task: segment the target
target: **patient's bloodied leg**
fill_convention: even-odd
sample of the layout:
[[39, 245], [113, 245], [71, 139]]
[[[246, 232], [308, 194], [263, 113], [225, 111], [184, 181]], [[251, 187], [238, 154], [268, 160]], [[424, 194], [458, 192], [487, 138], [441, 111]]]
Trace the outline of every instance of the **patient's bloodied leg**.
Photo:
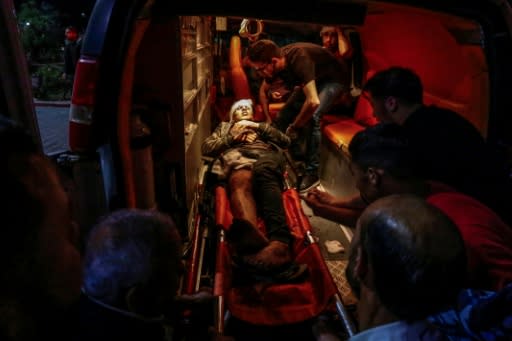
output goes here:
[[256, 227], [244, 219], [234, 219], [226, 234], [226, 239], [234, 249], [235, 253], [240, 256], [258, 253], [260, 250], [265, 249], [269, 242], [265, 235]]
[[252, 191], [252, 170], [248, 169], [233, 170], [229, 179], [230, 201], [231, 210], [234, 219], [242, 219], [246, 220], [255, 226], [257, 226], [257, 210]]
[[247, 169], [242, 169], [233, 171], [230, 177], [229, 183], [230, 189], [230, 203], [233, 216], [233, 222], [226, 234], [227, 239], [234, 248], [237, 254], [249, 254], [257, 252], [269, 244], [269, 242], [265, 235], [257, 228], [257, 213], [256, 204], [253, 197], [252, 190], [252, 171]]
[[288, 268], [293, 262], [291, 248], [293, 240], [292, 236], [286, 222], [286, 216], [282, 198], [282, 189], [284, 166], [285, 161], [283, 155], [279, 153], [268, 153], [261, 156], [253, 167], [253, 192], [259, 205], [259, 210], [264, 218], [270, 243], [264, 248], [255, 254], [244, 256], [244, 261], [254, 267], [267, 272], [280, 271]]

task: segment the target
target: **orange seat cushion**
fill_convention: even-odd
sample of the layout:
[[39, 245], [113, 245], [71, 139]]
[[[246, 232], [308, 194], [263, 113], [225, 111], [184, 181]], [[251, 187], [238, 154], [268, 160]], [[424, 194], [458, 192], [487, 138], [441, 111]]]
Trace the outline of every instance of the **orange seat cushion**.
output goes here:
[[337, 148], [347, 151], [348, 146], [354, 135], [358, 132], [364, 129], [364, 127], [356, 122], [352, 119], [347, 119], [334, 123], [325, 125], [323, 129], [323, 136], [333, 143]]

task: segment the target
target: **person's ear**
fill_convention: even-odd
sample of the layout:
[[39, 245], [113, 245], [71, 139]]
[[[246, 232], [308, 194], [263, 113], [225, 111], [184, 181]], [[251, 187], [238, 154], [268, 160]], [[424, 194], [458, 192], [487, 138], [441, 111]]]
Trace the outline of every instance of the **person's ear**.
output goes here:
[[272, 65], [274, 70], [279, 69], [280, 67], [280, 58], [278, 57], [272, 57], [271, 62]]
[[395, 113], [398, 109], [398, 101], [396, 97], [392, 96], [387, 96], [389, 97], [386, 97], [384, 104], [387, 111], [387, 112], [391, 113]]
[[369, 183], [374, 187], [378, 187], [380, 185], [381, 181], [382, 172], [380, 170], [373, 167], [369, 167], [367, 170], [367, 175]]
[[368, 268], [367, 259], [360, 245], [358, 245], [356, 251], [355, 249], [356, 255], [355, 260], [354, 273], [355, 277], [359, 279], [363, 283], [365, 278], [368, 272]]

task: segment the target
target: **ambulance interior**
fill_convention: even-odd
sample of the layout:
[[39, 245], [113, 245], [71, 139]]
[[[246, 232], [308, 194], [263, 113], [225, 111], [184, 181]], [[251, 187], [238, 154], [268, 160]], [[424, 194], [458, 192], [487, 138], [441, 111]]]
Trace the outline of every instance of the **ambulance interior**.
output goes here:
[[[224, 253], [222, 225], [228, 214], [225, 197], [219, 197], [217, 185], [210, 186], [209, 161], [202, 157], [199, 146], [221, 120], [226, 120], [229, 108], [235, 100], [249, 96], [257, 103], [258, 80], [251, 78], [250, 69], [244, 68], [243, 59], [251, 39], [266, 37], [282, 45], [297, 41], [306, 41], [321, 44], [319, 33], [323, 25], [338, 25], [343, 28], [353, 48], [351, 85], [352, 105], [341, 112], [334, 110], [323, 118], [320, 175], [322, 189], [337, 195], [351, 195], [357, 192], [347, 165], [346, 149], [353, 135], [364, 127], [375, 123], [370, 104], [360, 92], [367, 78], [378, 71], [396, 65], [410, 67], [418, 73], [424, 84], [424, 102], [453, 109], [473, 123], [484, 137], [500, 140], [500, 130], [506, 119], [491, 113], [496, 107], [491, 88], [489, 53], [482, 23], [464, 16], [399, 4], [379, 2], [367, 2], [356, 11], [343, 14], [337, 22], [333, 13], [313, 22], [304, 17], [223, 15], [218, 9], [215, 15], [170, 17], [164, 13], [155, 13], [152, 19], [143, 18], [136, 23], [124, 68], [121, 95], [130, 105], [119, 108], [119, 118], [137, 108], [153, 108], [141, 111], [141, 119], [149, 125], [154, 136], [152, 163], [154, 170], [154, 197], [159, 206], [170, 213], [188, 212], [183, 222], [189, 228], [183, 233], [188, 244], [187, 248], [189, 271], [183, 282], [182, 291], [191, 293], [206, 285], [212, 286], [217, 296], [215, 328], [224, 333], [229, 322], [230, 306], [238, 309], [238, 327], [234, 333], [250, 327], [262, 333], [269, 328], [287, 328], [291, 325], [301, 326], [324, 311], [337, 312], [336, 320], [345, 326], [347, 337], [354, 331], [353, 311], [356, 300], [343, 275], [347, 262], [347, 251], [330, 253], [326, 246], [325, 241], [338, 240], [344, 250], [348, 249], [353, 227], [340, 225], [315, 216], [293, 193], [289, 194], [287, 208], [298, 211], [289, 217], [303, 233], [301, 241], [309, 241], [318, 245], [314, 252], [325, 261], [321, 266], [334, 285], [329, 289], [335, 299], [318, 297], [309, 315], [301, 315], [294, 321], [278, 316], [271, 322], [267, 316], [255, 321], [244, 321], [239, 316], [251, 316], [251, 310], [232, 303], [237, 297], [220, 279], [229, 280], [228, 259]], [[144, 185], [133, 162], [137, 157], [126, 148], [122, 164], [124, 175], [124, 193], [133, 206], [143, 205]], [[287, 288], [273, 292], [273, 297], [305, 295], [315, 296], [314, 291], [320, 289], [312, 284], [305, 292]], [[120, 147], [129, 145], [129, 135], [119, 133]], [[180, 171], [168, 174], [169, 164], [181, 164]], [[190, 50], [198, 55], [197, 64], [191, 64]], [[280, 103], [272, 103], [270, 112], [277, 114]], [[292, 301], [290, 308], [279, 311], [283, 316], [295, 309]], [[163, 40], [162, 36], [175, 37], [177, 41]], [[184, 126], [185, 133], [173, 134]], [[187, 198], [183, 202], [179, 198], [181, 193]]]

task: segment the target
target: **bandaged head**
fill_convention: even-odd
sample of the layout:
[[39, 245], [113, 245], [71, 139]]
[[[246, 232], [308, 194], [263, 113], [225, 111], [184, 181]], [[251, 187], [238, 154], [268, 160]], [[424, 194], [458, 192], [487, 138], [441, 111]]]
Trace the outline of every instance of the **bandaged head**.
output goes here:
[[254, 120], [253, 113], [253, 101], [250, 99], [242, 99], [237, 101], [231, 106], [230, 113], [230, 121], [250, 120]]

